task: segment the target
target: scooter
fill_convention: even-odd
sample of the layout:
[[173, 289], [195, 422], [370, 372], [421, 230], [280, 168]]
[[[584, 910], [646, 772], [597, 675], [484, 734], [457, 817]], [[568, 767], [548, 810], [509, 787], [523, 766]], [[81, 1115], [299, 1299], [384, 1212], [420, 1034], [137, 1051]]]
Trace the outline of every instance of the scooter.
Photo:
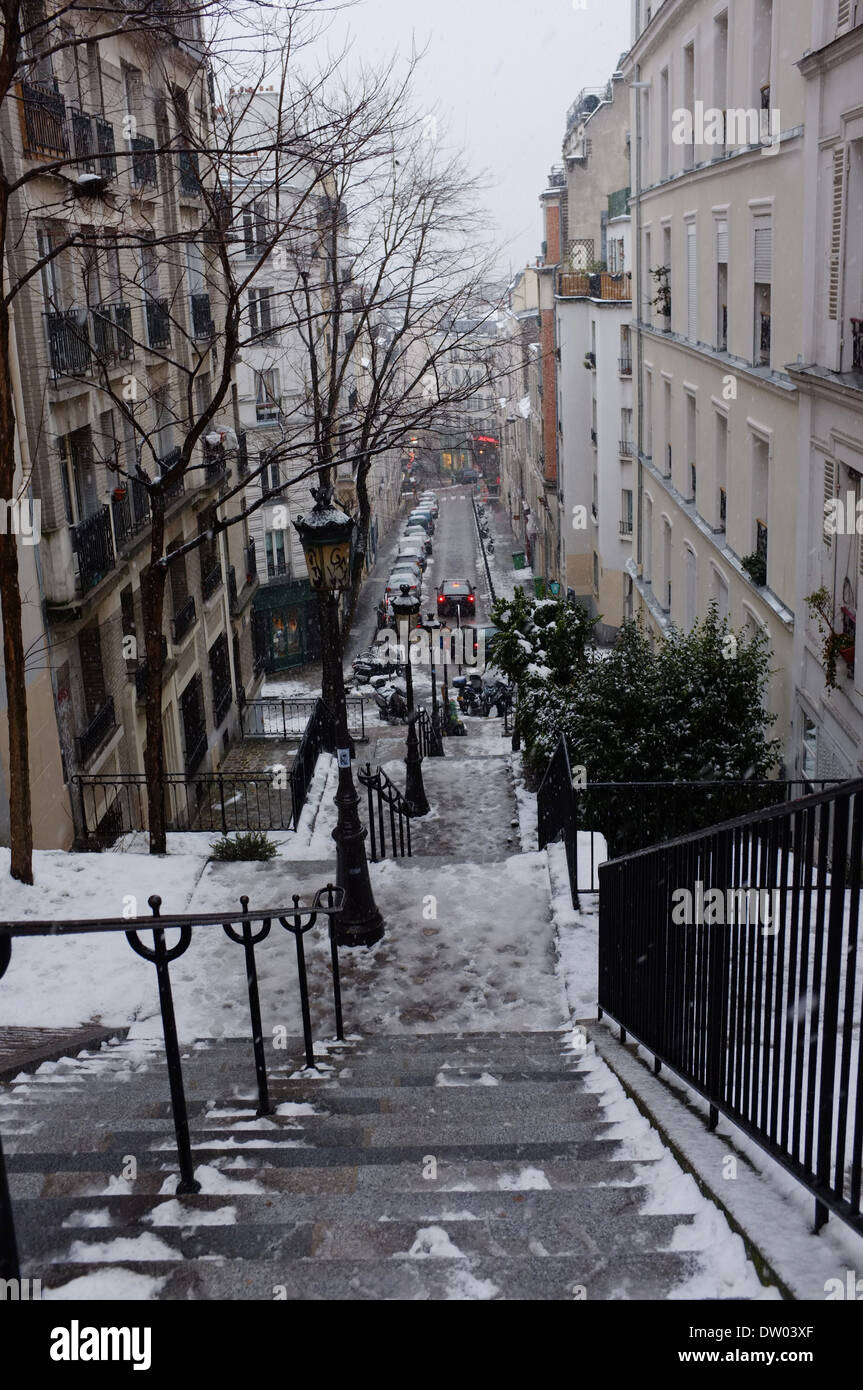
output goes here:
[[401, 682], [386, 683], [379, 685], [376, 679], [372, 684], [376, 686], [374, 696], [380, 718], [389, 723], [403, 723], [407, 721], [408, 711], [406, 692]]
[[373, 677], [396, 675], [401, 675], [401, 662], [384, 656], [373, 648], [353, 661], [352, 669], [354, 677], [359, 684], [369, 684]]

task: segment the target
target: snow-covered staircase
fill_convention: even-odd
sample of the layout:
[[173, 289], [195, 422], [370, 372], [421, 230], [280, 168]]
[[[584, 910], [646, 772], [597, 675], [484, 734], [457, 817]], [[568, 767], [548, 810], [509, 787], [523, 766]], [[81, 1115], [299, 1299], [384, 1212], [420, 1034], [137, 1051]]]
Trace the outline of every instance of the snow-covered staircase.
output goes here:
[[566, 1033], [384, 1035], [325, 1045], [315, 1072], [301, 1071], [301, 1045], [270, 1054], [274, 1116], [256, 1119], [251, 1048], [241, 1038], [199, 1043], [185, 1054], [184, 1075], [201, 1194], [176, 1198], [176, 1158], [163, 1053], [154, 1045], [126, 1040], [48, 1067], [0, 1090], [0, 1115], [24, 1274], [51, 1290], [71, 1283], [70, 1296], [182, 1299], [630, 1299], [663, 1297], [699, 1269], [696, 1255], [669, 1253], [674, 1231], [690, 1218], [643, 1214], [650, 1165], [628, 1160], [576, 1051], [568, 1050]]

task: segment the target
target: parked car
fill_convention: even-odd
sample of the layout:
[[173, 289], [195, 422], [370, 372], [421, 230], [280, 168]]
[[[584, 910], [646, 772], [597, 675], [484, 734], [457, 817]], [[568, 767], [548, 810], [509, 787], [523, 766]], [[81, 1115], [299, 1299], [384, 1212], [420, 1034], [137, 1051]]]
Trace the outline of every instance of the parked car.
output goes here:
[[439, 511], [439, 504], [435, 494], [422, 494], [419, 500], [419, 506], [423, 508], [429, 508], [432, 512], [434, 517], [437, 518]]
[[437, 608], [438, 616], [448, 616], [460, 614], [463, 619], [472, 619], [475, 614], [476, 604], [474, 587], [468, 579], [450, 579], [442, 581], [437, 592]]
[[398, 555], [396, 563], [404, 557], [415, 560], [419, 564], [421, 571], [425, 572], [428, 562], [423, 544], [404, 539], [400, 542]]
[[426, 530], [427, 534], [434, 535], [435, 525], [434, 519], [429, 511], [415, 510], [410, 515], [408, 519], [408, 524], [419, 524]]
[[479, 470], [470, 467], [466, 467], [459, 470], [455, 476], [457, 482], [472, 484], [480, 480], [481, 474]]
[[433, 542], [431, 538], [419, 524], [406, 527], [404, 534], [404, 539], [407, 540], [419, 541], [422, 545], [426, 555], [431, 555], [433, 548]]

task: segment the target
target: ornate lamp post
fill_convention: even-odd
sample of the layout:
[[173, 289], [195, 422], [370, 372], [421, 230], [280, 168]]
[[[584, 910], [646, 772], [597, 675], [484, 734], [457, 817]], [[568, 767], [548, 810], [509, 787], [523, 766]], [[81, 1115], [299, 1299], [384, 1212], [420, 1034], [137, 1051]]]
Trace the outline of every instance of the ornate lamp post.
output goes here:
[[372, 946], [384, 936], [384, 920], [373, 898], [364, 843], [367, 833], [358, 816], [358, 799], [352, 773], [339, 624], [338, 594], [350, 585], [350, 541], [354, 523], [349, 515], [334, 505], [330, 486], [311, 490], [316, 502], [312, 511], [293, 522], [303, 547], [311, 586], [319, 595], [325, 619], [323, 638], [323, 658], [333, 696], [333, 710], [327, 711], [333, 722], [333, 732], [338, 764], [338, 788], [335, 799], [339, 817], [333, 835], [337, 849], [337, 884], [346, 891], [344, 911], [337, 917], [336, 938], [339, 945]]
[[405, 643], [408, 720], [405, 799], [411, 815], [417, 817], [427, 814], [430, 809], [424, 789], [422, 773], [422, 758], [419, 747], [416, 726], [419, 715], [414, 709], [412, 671], [410, 656], [410, 630], [420, 611], [420, 597], [411, 595], [408, 586], [402, 585], [400, 594], [393, 599], [392, 604], [400, 643], [404, 633]]
[[431, 757], [445, 757], [442, 739], [440, 715], [438, 700], [435, 655], [440, 652], [440, 645], [439, 634], [442, 625], [433, 612], [428, 612], [426, 623], [420, 624], [429, 637], [429, 643], [432, 689], [432, 725], [433, 737], [429, 752]]

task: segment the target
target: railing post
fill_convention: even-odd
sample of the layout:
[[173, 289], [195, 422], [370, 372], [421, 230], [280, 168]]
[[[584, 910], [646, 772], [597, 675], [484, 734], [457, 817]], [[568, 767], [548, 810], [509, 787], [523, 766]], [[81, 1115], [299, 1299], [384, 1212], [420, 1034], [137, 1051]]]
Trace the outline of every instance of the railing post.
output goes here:
[[[344, 1031], [340, 979], [340, 970], [335, 925], [331, 911], [328, 920], [333, 985], [334, 1007], [336, 1026], [336, 1036], [338, 1041], [344, 1041]], [[332, 910], [333, 900], [333, 885], [327, 884], [328, 906]]]
[[[225, 925], [225, 932], [235, 941], [240, 940], [244, 948], [254, 1056], [258, 1093], [258, 1108], [256, 1113], [259, 1117], [271, 1114], [272, 1110], [268, 1092], [268, 1085], [255, 954], [255, 944], [269, 934], [270, 924], [269, 919], [264, 919], [261, 932], [255, 937], [250, 923], [244, 922], [242, 926], [242, 936], [238, 939], [229, 923]], [[243, 914], [247, 916], [249, 909], [249, 897], [243, 894], [240, 899]]]
[[226, 836], [227, 832], [226, 813], [224, 793], [224, 778], [220, 772], [218, 780], [219, 782], [220, 808], [222, 834]]
[[287, 739], [286, 716], [285, 705], [285, 700], [281, 699], [281, 706], [283, 729], [283, 740], [286, 741]]

